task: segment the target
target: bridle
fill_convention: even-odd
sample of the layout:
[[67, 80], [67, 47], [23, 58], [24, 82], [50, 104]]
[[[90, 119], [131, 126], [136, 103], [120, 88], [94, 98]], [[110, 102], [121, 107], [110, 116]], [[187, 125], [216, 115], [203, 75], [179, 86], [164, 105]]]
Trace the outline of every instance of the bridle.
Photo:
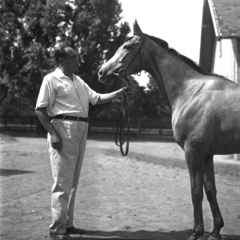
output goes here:
[[[128, 96], [124, 95], [121, 105], [120, 113], [115, 136], [115, 141], [116, 145], [120, 147], [121, 154], [125, 157], [128, 153], [129, 149], [129, 141], [130, 117], [130, 113], [128, 104], [127, 97]], [[129, 74], [128, 69], [130, 65], [136, 57], [139, 51], [141, 55], [140, 60], [141, 62], [142, 57], [142, 53], [141, 48], [145, 41], [141, 39], [137, 48], [135, 52], [131, 58], [126, 66], [127, 67], [122, 68], [115, 74], [113, 75], [116, 75], [121, 79], [127, 82], [127, 86], [130, 86], [130, 82], [128, 78]], [[125, 70], [127, 74], [123, 77], [121, 75]], [[126, 146], [124, 151], [123, 146], [126, 142]], [[130, 100], [131, 99], [131, 95], [129, 95]], [[126, 126], [126, 130], [125, 132], [125, 128]]]
[[[143, 45], [145, 41], [145, 37], [144, 39], [141, 38], [139, 42], [138, 46], [135, 52], [131, 58], [126, 66], [126, 67], [119, 69], [118, 73], [114, 73], [114, 75], [118, 76], [120, 79], [125, 80], [127, 79], [125, 78], [129, 76], [128, 69], [130, 65], [136, 57], [139, 51], [140, 51], [141, 57], [140, 56], [140, 61], [141, 61], [142, 57], [142, 53], [141, 48]], [[121, 72], [124, 72], [125, 70], [127, 74], [125, 75], [127, 76], [121, 77]], [[140, 62], [140, 65], [142, 65], [141, 62]]]

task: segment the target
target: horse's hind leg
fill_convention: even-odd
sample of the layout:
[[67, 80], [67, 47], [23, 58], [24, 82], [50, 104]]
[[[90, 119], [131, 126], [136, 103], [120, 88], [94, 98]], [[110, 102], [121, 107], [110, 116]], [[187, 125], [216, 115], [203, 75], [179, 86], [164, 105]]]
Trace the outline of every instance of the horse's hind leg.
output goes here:
[[221, 239], [220, 232], [221, 228], [225, 225], [224, 224], [221, 214], [218, 204], [216, 196], [217, 194], [215, 182], [214, 170], [213, 159], [213, 155], [206, 157], [205, 164], [204, 182], [204, 186], [207, 198], [209, 202], [213, 217], [214, 225], [213, 231], [212, 232], [209, 238], [209, 240], [217, 240]]
[[202, 153], [191, 148], [192, 147], [186, 144], [185, 147], [185, 155], [188, 166], [190, 176], [191, 190], [192, 200], [194, 211], [194, 224], [193, 233], [189, 239], [190, 240], [196, 240], [201, 236], [204, 234], [203, 212], [202, 210], [203, 192], [204, 167], [204, 163], [205, 157]]

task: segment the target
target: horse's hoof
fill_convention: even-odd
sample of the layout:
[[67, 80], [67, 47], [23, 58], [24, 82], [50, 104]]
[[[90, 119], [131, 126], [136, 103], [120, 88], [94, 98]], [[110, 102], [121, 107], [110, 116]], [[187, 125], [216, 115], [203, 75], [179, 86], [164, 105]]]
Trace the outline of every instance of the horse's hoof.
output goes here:
[[194, 233], [186, 240], [196, 240], [200, 238], [203, 234], [198, 234]]
[[220, 234], [217, 234], [211, 233], [208, 238], [208, 240], [221, 240], [222, 239]]

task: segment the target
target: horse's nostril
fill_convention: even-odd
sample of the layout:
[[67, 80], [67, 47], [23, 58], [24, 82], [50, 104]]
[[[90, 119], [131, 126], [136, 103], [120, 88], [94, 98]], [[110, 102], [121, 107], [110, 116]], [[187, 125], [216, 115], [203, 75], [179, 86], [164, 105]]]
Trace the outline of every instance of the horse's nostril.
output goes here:
[[103, 71], [101, 69], [98, 74], [100, 78], [103, 74]]

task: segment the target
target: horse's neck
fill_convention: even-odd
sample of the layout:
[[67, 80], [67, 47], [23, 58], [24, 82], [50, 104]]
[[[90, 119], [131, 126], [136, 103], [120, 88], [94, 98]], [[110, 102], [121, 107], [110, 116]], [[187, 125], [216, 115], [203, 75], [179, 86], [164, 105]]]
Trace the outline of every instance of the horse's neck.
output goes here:
[[[154, 46], [154, 47], [148, 49], [148, 56], [145, 64], [146, 68], [145, 70], [151, 74], [155, 80], [158, 86], [167, 100], [171, 108], [178, 99], [180, 95], [181, 97], [184, 93], [184, 92], [188, 91], [189, 85], [189, 80], [200, 79], [200, 74], [198, 73], [176, 56], [171, 54], [166, 50], [159, 47]], [[197, 87], [199, 81], [191, 81], [192, 87]]]

